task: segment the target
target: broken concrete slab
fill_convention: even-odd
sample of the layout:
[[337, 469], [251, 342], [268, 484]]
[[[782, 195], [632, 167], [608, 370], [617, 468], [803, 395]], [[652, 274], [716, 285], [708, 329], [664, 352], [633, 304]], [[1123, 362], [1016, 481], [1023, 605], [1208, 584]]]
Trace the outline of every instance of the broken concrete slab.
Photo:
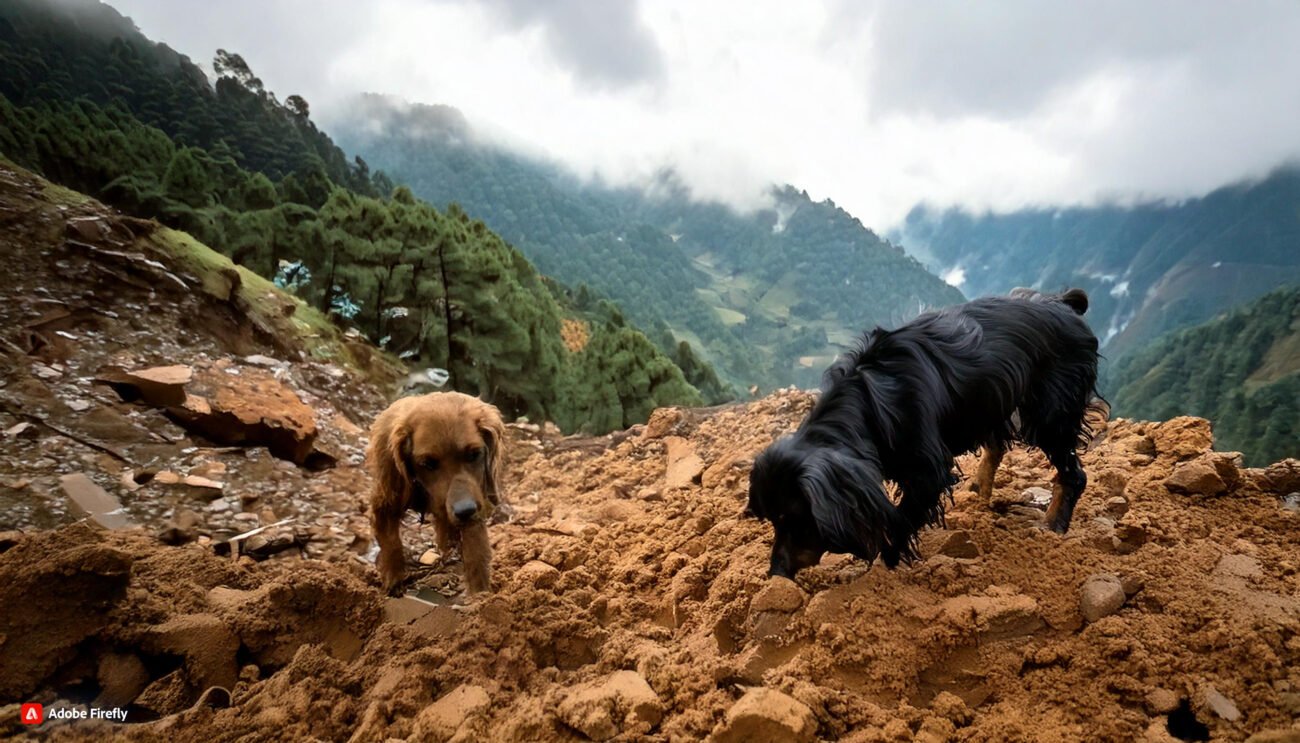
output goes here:
[[81, 516], [106, 529], [118, 529], [134, 527], [134, 525], [117, 499], [97, 485], [84, 474], [76, 473], [60, 477], [61, 487], [70, 500], [70, 508]]

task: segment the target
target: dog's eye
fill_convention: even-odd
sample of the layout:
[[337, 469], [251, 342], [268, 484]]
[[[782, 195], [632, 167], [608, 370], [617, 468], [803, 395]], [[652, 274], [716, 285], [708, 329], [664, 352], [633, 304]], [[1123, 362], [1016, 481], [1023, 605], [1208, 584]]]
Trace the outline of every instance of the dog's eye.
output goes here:
[[464, 457], [464, 461], [468, 463], [477, 463], [482, 457], [483, 453], [483, 449], [479, 448], [466, 450]]
[[435, 458], [427, 457], [418, 462], [421, 468], [431, 471], [437, 470], [440, 464], [440, 462]]

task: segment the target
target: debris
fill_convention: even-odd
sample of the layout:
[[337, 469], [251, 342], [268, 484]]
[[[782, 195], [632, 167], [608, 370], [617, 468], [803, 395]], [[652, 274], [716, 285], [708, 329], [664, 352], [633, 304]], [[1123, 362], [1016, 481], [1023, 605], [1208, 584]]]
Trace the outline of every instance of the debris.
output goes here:
[[671, 436], [664, 439], [667, 461], [665, 479], [665, 487], [670, 490], [689, 487], [693, 484], [700, 484], [704, 468], [704, 463], [688, 440], [675, 436]]
[[1211, 496], [1220, 495], [1228, 491], [1228, 487], [1214, 465], [1208, 458], [1203, 457], [1192, 460], [1178, 463], [1171, 474], [1165, 481], [1166, 487], [1172, 492], [1194, 495]]
[[1126, 595], [1121, 580], [1116, 576], [1108, 574], [1094, 574], [1085, 581], [1081, 589], [1080, 608], [1085, 619], [1090, 623], [1095, 622], [1118, 611], [1126, 601]]
[[89, 519], [98, 526], [108, 529], [130, 528], [134, 525], [117, 499], [105, 491], [83, 474], [77, 473], [62, 476], [60, 480], [61, 486], [70, 501], [70, 507], [83, 517]]
[[185, 388], [193, 380], [193, 369], [185, 364], [172, 366], [154, 367], [132, 371], [110, 368], [101, 372], [95, 382], [108, 385], [114, 389], [123, 400], [130, 402], [138, 400], [155, 407], [166, 407], [183, 405], [186, 398]]
[[817, 727], [816, 717], [808, 706], [783, 693], [764, 687], [750, 688], [727, 712], [724, 721], [715, 729], [712, 740], [718, 743], [774, 743], [785, 741], [796, 743], [813, 740]]
[[[447, 741], [454, 738], [463, 731], [472, 718], [481, 715], [490, 708], [490, 696], [484, 688], [476, 685], [462, 684], [433, 703], [425, 707], [416, 717], [413, 730], [413, 737], [418, 740]], [[461, 739], [469, 739], [467, 735]]]
[[1235, 722], [1241, 718], [1241, 712], [1234, 702], [1217, 690], [1213, 684], [1207, 684], [1202, 691], [1203, 698], [1206, 706], [1216, 715], [1230, 722]]
[[39, 435], [39, 430], [36, 426], [29, 422], [21, 422], [5, 430], [4, 436], [11, 438], [36, 439]]
[[664, 708], [657, 695], [641, 675], [633, 671], [618, 671], [601, 679], [577, 686], [567, 694], [558, 706], [557, 713], [561, 720], [590, 739], [600, 741], [607, 740], [621, 733], [644, 736], [654, 729], [662, 719]]
[[957, 530], [948, 533], [948, 535], [938, 549], [939, 553], [953, 558], [972, 559], [980, 556], [980, 550], [971, 537], [969, 532], [964, 530]]

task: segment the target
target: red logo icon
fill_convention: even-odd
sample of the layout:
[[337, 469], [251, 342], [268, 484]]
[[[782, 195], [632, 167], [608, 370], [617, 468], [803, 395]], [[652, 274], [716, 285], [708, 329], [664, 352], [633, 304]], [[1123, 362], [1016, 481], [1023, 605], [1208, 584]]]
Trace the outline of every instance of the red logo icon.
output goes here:
[[38, 703], [23, 703], [20, 708], [20, 712], [21, 722], [26, 725], [40, 725], [44, 720], [43, 705]]

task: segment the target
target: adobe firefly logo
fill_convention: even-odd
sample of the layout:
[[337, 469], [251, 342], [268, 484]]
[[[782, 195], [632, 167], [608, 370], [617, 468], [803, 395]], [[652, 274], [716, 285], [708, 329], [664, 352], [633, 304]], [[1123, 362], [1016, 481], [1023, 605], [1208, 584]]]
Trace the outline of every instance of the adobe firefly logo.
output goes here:
[[39, 703], [23, 703], [20, 708], [20, 718], [23, 725], [40, 725], [44, 720], [44, 716], [43, 705]]

